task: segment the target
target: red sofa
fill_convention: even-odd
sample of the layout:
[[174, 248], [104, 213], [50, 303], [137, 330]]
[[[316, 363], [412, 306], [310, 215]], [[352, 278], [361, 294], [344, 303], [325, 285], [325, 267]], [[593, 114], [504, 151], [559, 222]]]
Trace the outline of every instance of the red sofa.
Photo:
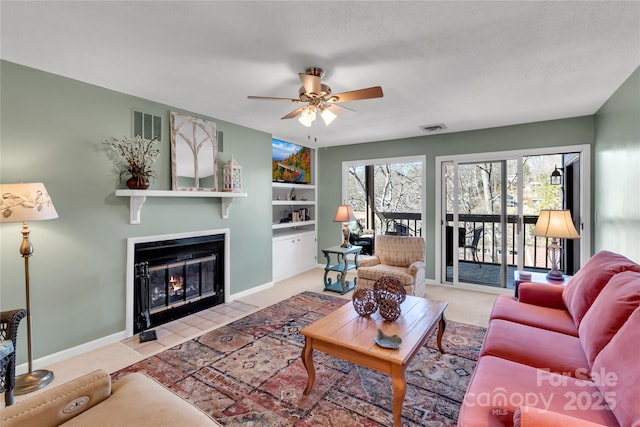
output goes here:
[[494, 426], [611, 426], [640, 427], [640, 265], [621, 255], [603, 250], [592, 257], [565, 286], [531, 283], [520, 284], [518, 299], [504, 295], [498, 297], [493, 308], [483, 346], [460, 411], [458, 423], [459, 427]]

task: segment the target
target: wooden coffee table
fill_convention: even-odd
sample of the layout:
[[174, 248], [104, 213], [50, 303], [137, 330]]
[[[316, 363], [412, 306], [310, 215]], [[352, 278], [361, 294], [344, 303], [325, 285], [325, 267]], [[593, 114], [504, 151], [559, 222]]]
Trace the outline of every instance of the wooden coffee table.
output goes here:
[[[446, 324], [444, 314], [448, 302], [440, 302], [418, 297], [408, 296], [401, 306], [401, 316], [394, 322], [385, 321], [378, 312], [368, 317], [359, 316], [351, 303], [346, 304], [332, 313], [300, 331], [305, 337], [305, 344], [302, 354], [302, 360], [308, 374], [308, 382], [303, 394], [309, 395], [315, 379], [315, 369], [312, 356], [314, 349], [390, 375], [392, 380], [393, 392], [393, 414], [395, 426], [401, 426], [401, 412], [407, 386], [405, 375], [405, 370], [412, 359], [438, 325], [437, 343], [440, 352], [444, 353], [441, 341]], [[374, 340], [379, 328], [387, 335], [399, 335], [402, 339], [399, 349], [388, 349], [378, 346]]]

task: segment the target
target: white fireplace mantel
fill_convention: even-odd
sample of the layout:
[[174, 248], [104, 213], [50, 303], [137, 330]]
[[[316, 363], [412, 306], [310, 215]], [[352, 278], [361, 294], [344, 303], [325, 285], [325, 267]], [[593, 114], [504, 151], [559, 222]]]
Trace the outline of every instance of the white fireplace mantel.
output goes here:
[[130, 197], [130, 224], [140, 224], [141, 220], [141, 211], [142, 207], [145, 202], [147, 197], [187, 197], [210, 198], [221, 198], [222, 218], [227, 220], [228, 216], [229, 207], [235, 198], [242, 197], [247, 197], [247, 193], [227, 192], [193, 191], [154, 190], [142, 190], [120, 189], [115, 192], [115, 196], [126, 197]]

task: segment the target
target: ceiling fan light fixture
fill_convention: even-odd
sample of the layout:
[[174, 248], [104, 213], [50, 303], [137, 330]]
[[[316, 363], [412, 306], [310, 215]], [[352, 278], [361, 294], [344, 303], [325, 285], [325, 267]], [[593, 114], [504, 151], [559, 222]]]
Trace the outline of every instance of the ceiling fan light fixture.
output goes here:
[[301, 114], [298, 120], [303, 125], [307, 127], [310, 127], [315, 120], [316, 118], [316, 112], [314, 106], [310, 106], [302, 110]]
[[322, 110], [321, 108], [321, 117], [322, 117], [324, 121], [326, 126], [328, 126], [337, 116], [336, 114], [331, 111], [327, 108], [323, 108]]

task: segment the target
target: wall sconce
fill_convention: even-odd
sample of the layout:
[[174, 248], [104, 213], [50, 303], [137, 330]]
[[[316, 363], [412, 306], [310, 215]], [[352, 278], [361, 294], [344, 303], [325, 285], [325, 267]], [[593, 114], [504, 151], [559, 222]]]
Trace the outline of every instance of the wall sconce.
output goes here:
[[561, 185], [562, 183], [562, 172], [555, 165], [555, 170], [551, 173], [550, 178], [550, 184], [553, 185]]

